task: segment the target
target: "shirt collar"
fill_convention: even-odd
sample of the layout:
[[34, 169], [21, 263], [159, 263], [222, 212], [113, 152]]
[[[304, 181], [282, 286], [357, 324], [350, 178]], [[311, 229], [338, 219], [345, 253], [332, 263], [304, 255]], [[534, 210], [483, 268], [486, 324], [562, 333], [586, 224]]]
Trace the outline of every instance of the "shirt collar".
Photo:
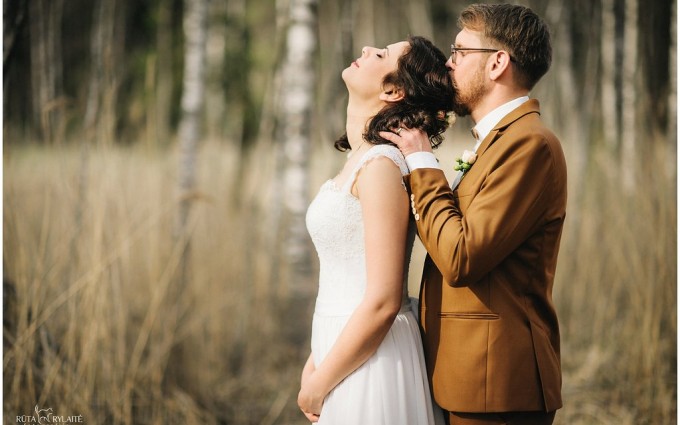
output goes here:
[[478, 134], [479, 138], [475, 147], [475, 152], [481, 143], [491, 131], [500, 121], [504, 117], [512, 111], [530, 99], [528, 96], [523, 96], [512, 100], [496, 108], [485, 116], [476, 124], [474, 128]]

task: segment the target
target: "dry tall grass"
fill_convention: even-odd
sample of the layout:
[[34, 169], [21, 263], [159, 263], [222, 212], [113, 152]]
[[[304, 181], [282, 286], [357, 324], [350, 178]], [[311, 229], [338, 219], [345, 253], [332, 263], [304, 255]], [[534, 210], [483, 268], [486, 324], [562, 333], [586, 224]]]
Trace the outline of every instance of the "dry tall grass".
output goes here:
[[[268, 247], [272, 237], [268, 212], [274, 159], [269, 150], [261, 149], [247, 159], [225, 146], [210, 143], [201, 150], [199, 187], [191, 220], [191, 280], [185, 288], [174, 287], [172, 279], [182, 245], [172, 241], [172, 226], [176, 207], [174, 155], [121, 148], [93, 151], [84, 164], [77, 149], [6, 146], [4, 157], [4, 424], [16, 423], [18, 415], [32, 415], [36, 405], [63, 416], [80, 414], [88, 424], [305, 424], [295, 405], [300, 370], [309, 345], [289, 335], [308, 335], [309, 311], [300, 312], [302, 319], [282, 317], [276, 312], [280, 290], [272, 284]], [[675, 177], [650, 172], [636, 193], [624, 194], [606, 159], [597, 157], [585, 182], [579, 214], [571, 213], [560, 259], [555, 297], [562, 324], [565, 406], [556, 417], [559, 424], [674, 424], [676, 411], [676, 228]], [[329, 149], [315, 154], [312, 190], [336, 168], [337, 156]], [[241, 175], [237, 161], [248, 161]]]
[[[82, 415], [89, 424], [145, 424], [273, 423], [286, 417], [299, 419], [294, 407], [299, 369], [303, 361], [298, 348], [282, 341], [267, 308], [270, 301], [265, 254], [248, 247], [267, 235], [265, 225], [256, 222], [258, 202], [240, 202], [257, 194], [266, 195], [267, 157], [255, 164], [237, 186], [237, 154], [210, 145], [202, 153], [200, 181], [192, 218], [192, 263], [190, 284], [185, 288], [171, 288], [180, 246], [173, 244], [172, 229], [176, 207], [175, 176], [176, 162], [172, 154], [151, 154], [121, 148], [91, 152], [82, 174], [80, 153], [70, 149], [6, 148], [4, 162], [4, 263], [6, 319], [4, 362], [4, 423], [14, 423], [17, 415], [32, 415], [35, 404], [63, 415]], [[85, 176], [84, 196], [78, 196], [81, 174]]]
[[676, 424], [677, 344], [677, 237], [676, 170], [668, 166], [675, 163], [675, 153], [666, 146], [653, 146], [650, 141], [646, 164], [642, 164], [637, 189], [630, 192], [623, 187], [616, 161], [604, 152], [595, 152], [582, 187], [571, 187], [571, 201], [556, 279], [555, 299], [561, 321], [565, 408], [557, 416], [561, 424]]

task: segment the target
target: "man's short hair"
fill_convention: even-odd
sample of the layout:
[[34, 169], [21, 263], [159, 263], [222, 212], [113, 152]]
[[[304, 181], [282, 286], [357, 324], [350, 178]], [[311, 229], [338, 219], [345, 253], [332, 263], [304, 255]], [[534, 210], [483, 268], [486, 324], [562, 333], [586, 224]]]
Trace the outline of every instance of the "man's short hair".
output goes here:
[[552, 59], [551, 39], [548, 27], [543, 20], [530, 9], [524, 6], [508, 4], [474, 4], [467, 7], [461, 14], [458, 20], [459, 29], [466, 29], [482, 33], [483, 37], [490, 45], [485, 47], [507, 50], [511, 57], [515, 70], [515, 82], [528, 90], [532, 89], [550, 67]]

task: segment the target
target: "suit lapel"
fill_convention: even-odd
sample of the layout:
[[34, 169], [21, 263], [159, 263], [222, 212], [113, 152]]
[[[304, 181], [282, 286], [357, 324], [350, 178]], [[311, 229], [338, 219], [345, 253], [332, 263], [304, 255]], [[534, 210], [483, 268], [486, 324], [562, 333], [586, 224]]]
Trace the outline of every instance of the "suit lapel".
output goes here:
[[[497, 141], [503, 134], [506, 129], [512, 124], [524, 116], [531, 113], [540, 113], [539, 106], [539, 102], [535, 99], [530, 99], [501, 119], [501, 121], [489, 132], [480, 145], [476, 152], [477, 156], [477, 161], [479, 161], [481, 157], [491, 145]], [[455, 191], [462, 179], [464, 175], [461, 171], [454, 179], [451, 188]]]
[[477, 151], [477, 158], [478, 160], [484, 153], [497, 139], [501, 137], [506, 128], [519, 119], [524, 116], [531, 113], [540, 113], [539, 106], [539, 102], [535, 99], [530, 99], [511, 112], [503, 118], [501, 120], [489, 133], [482, 142]]

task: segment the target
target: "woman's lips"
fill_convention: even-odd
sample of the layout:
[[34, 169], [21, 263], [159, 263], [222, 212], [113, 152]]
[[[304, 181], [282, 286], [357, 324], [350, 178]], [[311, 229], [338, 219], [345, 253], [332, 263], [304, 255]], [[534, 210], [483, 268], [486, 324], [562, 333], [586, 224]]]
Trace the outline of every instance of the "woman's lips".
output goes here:
[[359, 65], [357, 61], [353, 61], [352, 64], [353, 65], [357, 67], [359, 67]]

